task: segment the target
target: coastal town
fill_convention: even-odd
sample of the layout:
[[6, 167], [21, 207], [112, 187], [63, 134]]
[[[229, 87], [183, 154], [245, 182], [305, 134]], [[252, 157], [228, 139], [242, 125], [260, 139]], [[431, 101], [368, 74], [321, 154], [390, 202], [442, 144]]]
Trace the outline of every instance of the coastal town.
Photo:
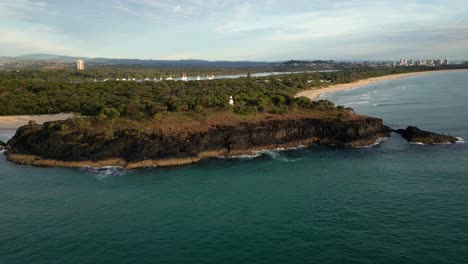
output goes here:
[[[239, 72], [235, 74], [207, 73], [190, 75], [185, 72], [180, 72], [180, 70], [186, 69], [190, 70], [190, 68], [183, 68], [179, 69], [173, 73], [167, 72], [158, 76], [145, 76], [142, 78], [132, 76], [128, 73], [126, 76], [114, 77], [103, 77], [99, 78], [96, 76], [91, 81], [99, 82], [114, 81], [130, 81], [141, 82], [152, 81], [156, 82], [165, 81], [202, 81], [218, 79], [227, 79], [245, 77], [249, 75], [253, 77], [261, 77], [285, 74], [302, 73], [310, 71], [316, 71], [320, 72], [346, 70], [347, 69], [383, 69], [403, 67], [441, 67], [451, 65], [458, 65], [463, 63], [463, 61], [456, 61], [452, 63], [447, 59], [402, 59], [393, 62], [389, 61], [345, 61], [337, 62], [332, 60], [300, 61], [293, 60], [279, 63], [271, 63], [270, 67], [259, 66], [252, 68], [239, 68], [235, 70]], [[86, 70], [84, 59], [77, 59], [76, 62], [71, 63], [75, 71], [82, 72]], [[107, 67], [109, 66], [105, 64], [96, 64], [91, 59], [91, 70]], [[69, 68], [70, 62], [62, 61], [61, 67]], [[18, 71], [26, 65], [16, 65]], [[213, 71], [220, 70], [215, 68]], [[0, 59], [0, 67], [2, 66]], [[50, 60], [49, 63], [54, 63]]]

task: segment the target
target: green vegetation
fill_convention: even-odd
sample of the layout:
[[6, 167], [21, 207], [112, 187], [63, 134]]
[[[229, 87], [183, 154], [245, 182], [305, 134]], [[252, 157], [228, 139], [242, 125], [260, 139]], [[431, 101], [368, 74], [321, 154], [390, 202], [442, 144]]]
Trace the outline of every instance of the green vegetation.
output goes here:
[[[322, 73], [310, 73], [281, 75], [259, 78], [247, 77], [247, 78], [184, 82], [180, 81], [148, 82], [71, 82], [47, 80], [43, 72], [6, 73], [2, 71], [0, 82], [0, 115], [51, 114], [65, 112], [73, 112], [88, 116], [96, 116], [102, 119], [115, 119], [122, 116], [139, 119], [156, 117], [162, 113], [169, 112], [194, 112], [198, 113], [222, 111], [226, 110], [240, 114], [261, 113], [284, 114], [295, 108], [320, 109], [327, 109], [334, 108], [333, 103], [326, 101], [313, 102], [306, 98], [295, 98], [294, 94], [303, 89], [317, 88], [331, 84], [352, 82], [361, 79], [399, 73], [426, 70], [432, 70], [432, 68], [391, 68], [387, 69], [361, 69]], [[229, 105], [229, 96], [233, 96], [235, 103], [233, 107]], [[34, 74], [43, 76], [37, 79]]]

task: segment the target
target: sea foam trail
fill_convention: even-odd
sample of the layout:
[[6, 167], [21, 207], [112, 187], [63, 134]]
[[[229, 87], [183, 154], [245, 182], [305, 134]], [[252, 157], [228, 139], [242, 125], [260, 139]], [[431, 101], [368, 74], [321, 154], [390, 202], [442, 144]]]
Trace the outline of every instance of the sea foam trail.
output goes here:
[[281, 152], [291, 150], [296, 150], [305, 148], [308, 147], [304, 145], [300, 145], [296, 147], [286, 148], [278, 148], [269, 150], [269, 149], [260, 150], [252, 152], [252, 154], [241, 155], [233, 156], [222, 156], [218, 158], [227, 159], [252, 159], [257, 158], [261, 156], [267, 156], [273, 159], [288, 162], [293, 162], [301, 159], [291, 159], [284, 157], [279, 153]]
[[457, 142], [455, 143], [460, 144], [464, 144], [465, 142], [465, 140], [461, 137], [455, 137], [457, 138]]
[[86, 166], [88, 167], [83, 167], [79, 170], [81, 170], [89, 174], [94, 176], [99, 179], [102, 179], [113, 176], [119, 176], [127, 174], [128, 171], [121, 167], [115, 166], [94, 167], [92, 167]]

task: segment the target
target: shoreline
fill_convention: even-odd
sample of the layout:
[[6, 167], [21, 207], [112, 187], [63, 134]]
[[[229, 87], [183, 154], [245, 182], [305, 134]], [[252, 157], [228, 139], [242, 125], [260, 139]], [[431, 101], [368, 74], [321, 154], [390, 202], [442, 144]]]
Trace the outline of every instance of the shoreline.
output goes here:
[[64, 161], [52, 159], [47, 159], [34, 155], [8, 153], [7, 160], [19, 165], [23, 165], [41, 167], [53, 167], [76, 168], [90, 167], [93, 168], [114, 167], [118, 167], [129, 170], [141, 168], [160, 167], [172, 167], [192, 164], [208, 158], [223, 158], [236, 157], [246, 155], [252, 155], [260, 151], [279, 149], [286, 149], [295, 148], [298, 146], [310, 146], [319, 142], [319, 138], [311, 138], [309, 139], [267, 146], [261, 146], [243, 150], [229, 151], [228, 149], [224, 149], [202, 152], [197, 155], [192, 157], [174, 158], [152, 160], [130, 161], [118, 157], [94, 161]]
[[40, 115], [20, 115], [4, 116], [0, 116], [0, 130], [16, 130], [20, 127], [28, 124], [30, 120], [34, 121], [38, 124], [42, 124], [46, 122], [53, 121], [66, 120], [66, 119], [75, 117], [80, 115], [70, 113], [61, 113], [59, 114], [54, 114], [48, 115], [50, 114]]
[[393, 80], [416, 76], [425, 75], [434, 73], [438, 73], [448, 71], [452, 72], [455, 71], [467, 71], [467, 69], [454, 69], [452, 70], [443, 70], [425, 71], [406, 73], [395, 74], [378, 77], [374, 77], [366, 79], [359, 80], [355, 82], [351, 83], [345, 83], [332, 85], [324, 88], [312, 89], [302, 91], [296, 94], [295, 97], [305, 97], [309, 98], [313, 101], [317, 101], [321, 95], [328, 93], [348, 90], [358, 88], [385, 81]]

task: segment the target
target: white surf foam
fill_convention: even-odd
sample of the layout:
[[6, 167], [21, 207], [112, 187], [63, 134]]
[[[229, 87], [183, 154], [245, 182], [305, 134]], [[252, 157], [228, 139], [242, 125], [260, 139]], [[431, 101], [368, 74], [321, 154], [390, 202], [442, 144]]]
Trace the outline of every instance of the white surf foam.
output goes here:
[[457, 141], [454, 143], [446, 142], [448, 143], [441, 143], [427, 144], [420, 142], [410, 142], [410, 144], [417, 145], [443, 145], [460, 144], [464, 144], [465, 142], [463, 138], [459, 137], [457, 137]]
[[369, 145], [361, 147], [359, 148], [364, 148], [366, 149], [374, 147], [381, 144], [382, 143], [390, 139], [390, 137], [384, 137], [377, 139], [375, 142]]
[[410, 142], [410, 144], [415, 145], [428, 145], [421, 142]]
[[115, 166], [111, 166], [95, 167], [85, 166], [87, 167], [82, 167], [81, 170], [85, 172], [94, 176], [99, 179], [102, 179], [113, 176], [119, 176], [127, 174], [127, 169], [126, 171], [123, 167]]
[[284, 157], [280, 154], [280, 152], [290, 150], [296, 150], [301, 149], [306, 147], [308, 147], [304, 145], [300, 145], [296, 147], [287, 148], [265, 149], [252, 152], [252, 154], [239, 155], [233, 156], [222, 156], [218, 158], [227, 159], [252, 159], [257, 158], [264, 155], [269, 157], [273, 159], [289, 162], [292, 162], [301, 159], [291, 159]]
[[255, 152], [251, 154], [238, 155], [230, 156], [221, 156], [217, 158], [226, 159], [253, 159], [261, 156], [263, 154], [259, 154]]

